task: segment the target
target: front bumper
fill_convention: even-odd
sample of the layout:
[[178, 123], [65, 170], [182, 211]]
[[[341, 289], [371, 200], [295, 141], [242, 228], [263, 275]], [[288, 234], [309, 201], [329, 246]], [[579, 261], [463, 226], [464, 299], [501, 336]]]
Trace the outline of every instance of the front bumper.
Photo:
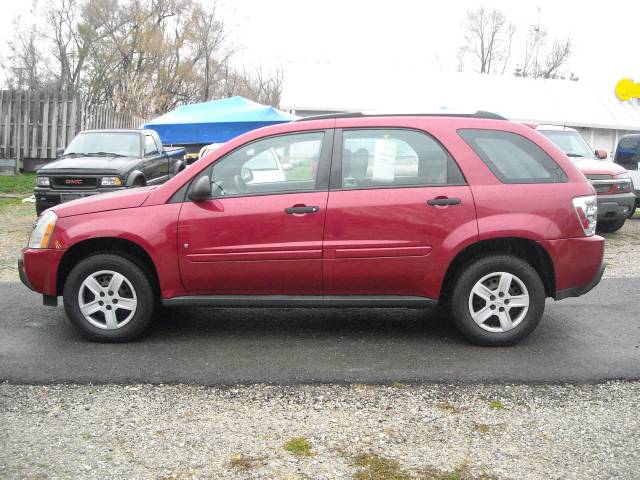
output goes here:
[[36, 210], [38, 214], [49, 208], [64, 202], [79, 198], [121, 190], [127, 187], [104, 188], [89, 190], [59, 190], [39, 187], [34, 189], [34, 194], [36, 202]]
[[18, 269], [21, 282], [30, 289], [46, 296], [58, 296], [57, 287], [57, 275], [59, 264], [66, 250], [59, 249], [31, 249], [27, 247], [22, 250], [21, 255], [18, 260]]
[[636, 202], [636, 196], [634, 192], [625, 193], [612, 195], [597, 195], [598, 215], [597, 221], [606, 220], [617, 220], [626, 218]]

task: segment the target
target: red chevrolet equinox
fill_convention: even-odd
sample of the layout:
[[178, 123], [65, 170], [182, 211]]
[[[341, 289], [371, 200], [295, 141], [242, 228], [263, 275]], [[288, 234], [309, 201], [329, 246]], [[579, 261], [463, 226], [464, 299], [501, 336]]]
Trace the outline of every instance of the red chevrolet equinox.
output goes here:
[[467, 115], [384, 115], [343, 114], [314, 118], [252, 131], [228, 142], [161, 186], [135, 189], [76, 200], [50, 208], [39, 217], [19, 262], [20, 279], [30, 288], [43, 294], [44, 305], [57, 305], [57, 297], [62, 295], [68, 319], [88, 339], [100, 341], [128, 341], [140, 335], [150, 324], [155, 307], [188, 305], [226, 307], [405, 307], [448, 306], [451, 320], [470, 342], [485, 345], [514, 345], [534, 330], [541, 319], [547, 296], [557, 300], [584, 294], [598, 283], [603, 273], [604, 238], [594, 235], [597, 216], [596, 192], [565, 154], [534, 129], [484, 111]]

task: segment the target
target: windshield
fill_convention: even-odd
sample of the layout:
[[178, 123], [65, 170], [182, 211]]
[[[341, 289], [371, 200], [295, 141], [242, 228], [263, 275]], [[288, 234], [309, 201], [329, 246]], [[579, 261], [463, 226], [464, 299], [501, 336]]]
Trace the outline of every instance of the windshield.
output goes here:
[[100, 155], [109, 154], [123, 156], [140, 157], [140, 134], [133, 132], [87, 132], [78, 134], [68, 146], [63, 155], [82, 154], [96, 154]]
[[540, 132], [552, 141], [557, 146], [562, 150], [570, 157], [578, 157], [595, 158], [592, 150], [580, 134], [574, 131], [558, 131], [549, 130]]

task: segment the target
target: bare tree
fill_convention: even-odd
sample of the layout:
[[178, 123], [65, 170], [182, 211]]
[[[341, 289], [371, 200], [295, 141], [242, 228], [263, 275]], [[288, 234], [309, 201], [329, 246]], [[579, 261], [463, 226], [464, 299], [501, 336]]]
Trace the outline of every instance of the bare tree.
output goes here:
[[482, 74], [499, 73], [503, 72], [508, 62], [511, 50], [511, 43], [515, 28], [512, 24], [508, 23], [506, 17], [501, 11], [494, 8], [490, 10], [483, 6], [475, 10], [467, 10], [464, 39], [465, 43], [460, 48], [458, 52], [458, 70], [470, 68]]
[[35, 24], [24, 26], [18, 17], [14, 22], [14, 27], [16, 31], [16, 36], [8, 42], [9, 52], [10, 50], [8, 66], [5, 66], [7, 77], [7, 83], [10, 88], [22, 88], [24, 87], [35, 90], [44, 86], [46, 82], [46, 75], [44, 75], [44, 58], [38, 46], [41, 40], [41, 35]]
[[[547, 46], [547, 31], [542, 25], [540, 19], [540, 9], [538, 9], [538, 19], [536, 23], [531, 25], [525, 38], [523, 59], [522, 63], [517, 66], [514, 73], [516, 76], [538, 78], [564, 78], [564, 74], [559, 73], [560, 68], [567, 63], [572, 53], [572, 43], [569, 37], [564, 40], [553, 39], [550, 49]], [[571, 74], [570, 80], [578, 79], [576, 75]]]
[[229, 44], [224, 26], [215, 5], [205, 6], [201, 0], [47, 0], [45, 8], [39, 11], [43, 35], [36, 29], [15, 28], [19, 33], [13, 42], [15, 54], [9, 63], [15, 74], [7, 76], [14, 83], [28, 79], [29, 86], [36, 89], [46, 81], [63, 88], [73, 88], [83, 93], [88, 105], [110, 105], [116, 109], [144, 117], [166, 112], [178, 105], [233, 95], [242, 95], [255, 100], [277, 106], [280, 100], [283, 78], [281, 70], [269, 75], [259, 68], [248, 71], [242, 66], [232, 66], [233, 49]]

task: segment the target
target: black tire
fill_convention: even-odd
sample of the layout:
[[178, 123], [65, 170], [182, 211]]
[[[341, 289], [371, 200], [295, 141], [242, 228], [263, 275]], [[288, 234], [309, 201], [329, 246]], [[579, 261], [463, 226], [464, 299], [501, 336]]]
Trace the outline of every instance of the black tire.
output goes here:
[[[135, 264], [132, 260], [113, 253], [99, 253], [86, 258], [79, 262], [71, 271], [65, 281], [63, 293], [64, 305], [67, 316], [71, 324], [87, 339], [100, 342], [128, 342], [140, 336], [149, 326], [154, 310], [154, 295], [150, 280], [143, 270]], [[132, 287], [137, 303], [133, 316], [123, 326], [113, 329], [103, 329], [91, 323], [81, 312], [78, 295], [83, 282], [91, 275], [105, 270], [122, 274]], [[113, 310], [115, 316], [117, 311], [120, 316], [126, 315], [127, 310], [123, 310], [114, 305]], [[99, 323], [101, 316], [105, 320], [103, 314], [96, 312], [94, 320]], [[105, 292], [104, 300], [109, 300], [111, 293]], [[125, 293], [132, 290], [125, 284]]]
[[638, 200], [636, 200], [636, 202], [631, 209], [629, 214], [627, 218], [632, 218], [634, 215], [638, 206]]
[[598, 221], [596, 227], [596, 231], [603, 233], [613, 233], [621, 229], [625, 223], [626, 218], [615, 220], [606, 220]]
[[[529, 263], [518, 257], [507, 254], [490, 254], [465, 265], [455, 280], [449, 302], [449, 308], [455, 324], [462, 335], [470, 342], [478, 345], [489, 346], [501, 346], [514, 345], [530, 334], [538, 325], [542, 317], [545, 306], [545, 291], [543, 283], [537, 272]], [[517, 277], [525, 286], [529, 296], [529, 307], [524, 316], [511, 330], [496, 332], [488, 331], [480, 326], [473, 320], [469, 304], [473, 288], [482, 278], [496, 272], [507, 272]], [[486, 321], [497, 322], [498, 318], [494, 316]], [[524, 313], [524, 309], [520, 310], [516, 309], [513, 313], [517, 316], [519, 312]], [[490, 323], [486, 327], [492, 327]]]

